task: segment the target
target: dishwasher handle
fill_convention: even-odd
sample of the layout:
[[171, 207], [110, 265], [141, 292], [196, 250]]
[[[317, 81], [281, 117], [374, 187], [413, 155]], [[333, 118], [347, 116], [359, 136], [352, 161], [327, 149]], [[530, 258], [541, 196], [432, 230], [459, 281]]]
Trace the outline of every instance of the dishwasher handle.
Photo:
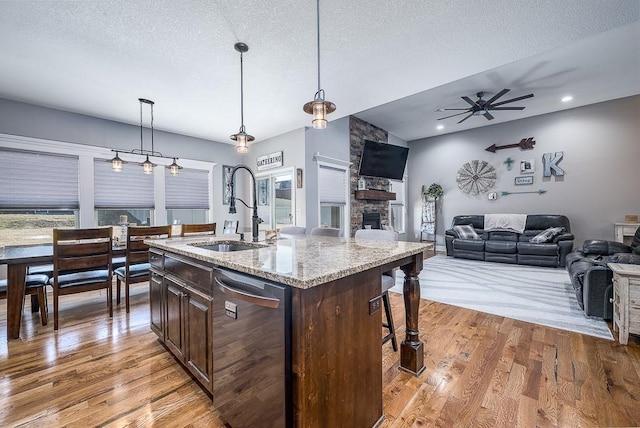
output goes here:
[[280, 304], [280, 300], [276, 298], [273, 298], [255, 295], [247, 292], [236, 289], [220, 280], [218, 277], [214, 277], [215, 281], [218, 284], [220, 291], [227, 295], [238, 299], [248, 303], [268, 308], [272, 308], [277, 309]]

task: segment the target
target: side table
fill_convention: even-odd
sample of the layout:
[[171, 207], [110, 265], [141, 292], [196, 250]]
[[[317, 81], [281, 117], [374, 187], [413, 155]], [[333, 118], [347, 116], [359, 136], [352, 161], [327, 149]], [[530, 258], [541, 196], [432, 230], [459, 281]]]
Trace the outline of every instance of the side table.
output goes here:
[[613, 263], [608, 263], [609, 268], [613, 271], [613, 330], [619, 332], [619, 343], [627, 345], [629, 334], [640, 334], [640, 265]]

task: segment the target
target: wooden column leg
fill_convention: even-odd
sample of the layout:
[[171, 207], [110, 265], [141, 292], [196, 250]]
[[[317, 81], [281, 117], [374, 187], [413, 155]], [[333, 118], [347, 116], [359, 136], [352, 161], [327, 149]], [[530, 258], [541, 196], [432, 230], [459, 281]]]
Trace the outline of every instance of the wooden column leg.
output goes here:
[[25, 282], [27, 265], [21, 264], [8, 265], [7, 274], [8, 283], [7, 292], [7, 339], [19, 339], [20, 335], [20, 331], [21, 319], [25, 297]]
[[40, 307], [38, 297], [36, 294], [33, 294], [29, 297], [31, 297], [31, 312], [34, 313], [38, 312], [40, 309]]
[[418, 377], [425, 369], [424, 362], [424, 345], [420, 340], [419, 336], [418, 317], [420, 301], [420, 287], [418, 275], [422, 269], [423, 263], [422, 253], [413, 256], [412, 263], [402, 266], [401, 268], [405, 274], [405, 279], [403, 289], [404, 302], [405, 306], [406, 330], [406, 335], [401, 344], [400, 369]]

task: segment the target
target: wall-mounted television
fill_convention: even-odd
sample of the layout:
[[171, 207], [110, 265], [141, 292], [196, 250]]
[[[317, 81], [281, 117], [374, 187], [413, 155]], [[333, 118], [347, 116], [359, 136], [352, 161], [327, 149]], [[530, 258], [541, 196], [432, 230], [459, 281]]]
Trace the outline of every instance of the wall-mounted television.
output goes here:
[[385, 143], [381, 143], [369, 140], [365, 140], [364, 148], [359, 167], [359, 175], [364, 176], [386, 178], [396, 180], [402, 180], [408, 155], [408, 148]]

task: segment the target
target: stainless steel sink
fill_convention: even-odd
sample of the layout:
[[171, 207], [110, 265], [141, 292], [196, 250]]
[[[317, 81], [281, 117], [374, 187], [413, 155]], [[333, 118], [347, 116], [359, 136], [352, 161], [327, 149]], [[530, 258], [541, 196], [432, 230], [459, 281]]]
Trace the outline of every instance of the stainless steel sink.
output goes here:
[[263, 247], [263, 245], [257, 245], [252, 243], [240, 242], [223, 242], [212, 244], [191, 244], [204, 249], [220, 252], [232, 252], [245, 250], [258, 249]]

